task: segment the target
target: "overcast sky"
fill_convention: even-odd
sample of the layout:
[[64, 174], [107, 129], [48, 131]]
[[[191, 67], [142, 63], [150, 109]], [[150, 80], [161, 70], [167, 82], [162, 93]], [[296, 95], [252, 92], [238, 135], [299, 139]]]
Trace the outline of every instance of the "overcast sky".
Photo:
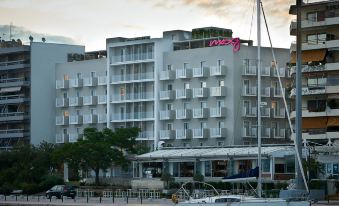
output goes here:
[[[87, 51], [105, 49], [105, 39], [111, 37], [130, 37], [150, 35], [152, 37], [161, 37], [163, 31], [178, 29], [187, 30], [200, 27], [213, 26], [232, 29], [234, 37], [256, 40], [256, 21], [254, 13], [253, 26], [251, 31], [252, 13], [255, 0], [90, 0], [0, 0], [0, 37], [5, 38], [9, 37], [8, 25], [12, 22], [14, 39], [20, 38], [26, 43], [30, 34], [34, 36], [34, 41], [41, 41], [42, 36], [46, 37], [47, 42], [61, 42], [85, 45]], [[288, 14], [289, 7], [295, 0], [262, 0], [265, 10], [274, 47], [289, 48], [292, 39], [289, 34], [289, 23], [294, 17]], [[268, 45], [267, 35], [263, 31], [263, 44]]]

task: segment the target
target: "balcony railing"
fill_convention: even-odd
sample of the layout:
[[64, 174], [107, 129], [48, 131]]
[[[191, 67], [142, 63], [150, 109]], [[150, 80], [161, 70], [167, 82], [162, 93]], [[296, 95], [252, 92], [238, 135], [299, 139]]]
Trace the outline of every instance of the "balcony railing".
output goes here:
[[243, 116], [246, 117], [256, 117], [257, 115], [257, 107], [249, 107], [251, 108], [244, 107], [243, 110]]
[[82, 121], [83, 119], [81, 115], [72, 115], [70, 116], [69, 117], [69, 124], [82, 124]]
[[111, 121], [136, 121], [149, 120], [153, 120], [154, 118], [154, 113], [152, 112], [135, 112], [133, 113], [120, 113], [112, 114], [111, 117]]
[[84, 115], [83, 116], [83, 124], [90, 124], [97, 123], [98, 117], [97, 119], [97, 115], [90, 114], [86, 114]]
[[111, 96], [111, 102], [131, 101], [149, 101], [154, 99], [154, 93], [152, 92], [143, 92], [141, 93], [127, 93], [124, 95], [115, 95]]
[[244, 87], [243, 90], [243, 96], [256, 96], [257, 94], [257, 87]]
[[107, 76], [98, 76], [98, 85], [107, 85]]
[[69, 97], [69, 106], [82, 106], [83, 100], [82, 102], [83, 98], [81, 97]]
[[243, 71], [243, 75], [246, 75], [253, 76], [257, 75], [257, 66], [250, 66], [246, 64], [245, 66], [244, 64]]
[[261, 108], [261, 116], [264, 117], [270, 117], [271, 112], [271, 108]]
[[67, 116], [57, 116], [56, 119], [56, 125], [68, 125], [69, 121], [69, 117]]
[[56, 89], [65, 89], [69, 87], [69, 81], [67, 80], [56, 80]]
[[150, 60], [154, 59], [154, 52], [145, 52], [141, 53], [138, 53], [122, 55], [112, 56], [111, 61], [111, 63], [119, 63], [131, 61], [141, 61]]
[[177, 69], [176, 72], [176, 77], [177, 79], [184, 78], [191, 78], [192, 76], [192, 70], [190, 69]]
[[83, 79], [83, 85], [86, 86], [96, 86], [98, 82], [98, 79], [95, 77], [87, 77]]
[[286, 117], [285, 108], [281, 108], [277, 109], [274, 109], [274, 118], [285, 118]]
[[210, 87], [210, 96], [217, 96], [221, 97], [222, 96], [226, 96], [226, 87], [222, 86], [218, 87]]
[[81, 79], [70, 79], [69, 82], [69, 87], [72, 88], [76, 88], [84, 86], [83, 85], [83, 80]]
[[215, 108], [211, 108], [209, 109], [210, 115], [210, 117], [225, 117], [226, 115], [226, 108], [224, 107], [213, 107]]
[[98, 95], [98, 104], [106, 104], [107, 102], [107, 95]]
[[56, 107], [68, 107], [68, 98], [57, 98], [56, 101]]
[[256, 127], [252, 127], [250, 128], [243, 128], [243, 137], [256, 137], [257, 135], [257, 129]]
[[192, 137], [192, 130], [188, 129], [182, 129], [180, 130], [176, 130], [176, 139], [188, 139]]
[[59, 143], [60, 144], [61, 143], [65, 143], [65, 138], [67, 141], [68, 137], [68, 134], [56, 134], [55, 142], [58, 144]]
[[82, 138], [82, 134], [74, 133], [70, 133], [69, 136], [68, 142], [72, 143], [76, 142], [80, 139]]
[[283, 87], [282, 91], [280, 88], [273, 88], [274, 96], [275, 97], [282, 97], [284, 92], [285, 95], [285, 90]]
[[176, 92], [176, 99], [186, 99], [191, 98], [192, 94], [192, 90], [190, 89], [177, 89]]
[[138, 81], [138, 82], [142, 81], [146, 81], [153, 80], [154, 78], [154, 72], [148, 72], [146, 73], [141, 73], [131, 74], [119, 75], [115, 75], [111, 76], [111, 82], [112, 84], [125, 82], [129, 82]]
[[174, 139], [175, 137], [175, 130], [160, 130], [160, 139], [163, 140]]
[[175, 118], [175, 111], [173, 110], [166, 110], [164, 111], [160, 111], [160, 120], [170, 120]]
[[209, 129], [205, 128], [196, 128], [198, 129], [193, 129], [193, 138], [208, 138], [209, 136]]
[[209, 67], [197, 67], [199, 68], [195, 68], [191, 69], [193, 70], [193, 77], [207, 77], [209, 72]]
[[[280, 68], [278, 68], [280, 78], [281, 77], [285, 77], [285, 75], [286, 69], [282, 67]], [[274, 68], [273, 71], [273, 75], [274, 77], [278, 77], [277, 69]]]
[[221, 137], [225, 138], [226, 136], [226, 128], [210, 128], [210, 137], [213, 138], [223, 138]]
[[174, 80], [175, 78], [175, 71], [173, 70], [165, 70], [167, 71], [162, 71], [161, 70], [159, 79], [162, 80]]
[[12, 138], [16, 137], [18, 138], [23, 137], [30, 132], [28, 131], [30, 130], [18, 129], [3, 129], [5, 130], [0, 130], [0, 138], [8, 138], [12, 137]]
[[154, 132], [152, 131], [143, 131], [139, 132], [138, 136], [137, 136], [136, 140], [154, 140]]
[[209, 89], [207, 88], [193, 88], [193, 97], [196, 98], [201, 98], [208, 97], [208, 95]]
[[171, 100], [175, 98], [175, 91], [173, 90], [167, 90], [165, 91], [160, 91], [160, 100]]
[[8, 70], [22, 68], [29, 67], [30, 61], [28, 60], [18, 60], [16, 61], [12, 61], [0, 62], [0, 70]]
[[228, 68], [224, 65], [220, 65], [222, 66], [211, 66], [210, 69], [210, 76], [222, 76], [226, 75], [226, 70]]
[[98, 114], [98, 123], [106, 123], [107, 121], [107, 115], [105, 114]]
[[271, 88], [269, 87], [265, 87], [267, 88], [261, 88], [261, 96], [264, 97], [270, 97], [270, 92]]
[[98, 100], [97, 96], [83, 96], [83, 105], [96, 105]]
[[192, 117], [192, 113], [191, 110], [187, 109], [180, 109], [176, 110], [176, 119], [190, 119]]
[[198, 109], [193, 109], [193, 118], [208, 118], [208, 108], [200, 108]]
[[0, 121], [19, 121], [24, 120], [27, 116], [28, 118], [29, 113], [27, 112], [9, 112], [7, 113], [0, 113]]
[[280, 129], [272, 128], [271, 130], [272, 134], [271, 137], [276, 138], [286, 138], [286, 129]]

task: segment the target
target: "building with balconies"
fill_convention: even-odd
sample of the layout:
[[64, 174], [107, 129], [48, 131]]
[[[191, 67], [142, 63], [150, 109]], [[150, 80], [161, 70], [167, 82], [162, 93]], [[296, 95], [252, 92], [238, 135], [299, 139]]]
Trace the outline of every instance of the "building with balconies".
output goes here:
[[[68, 107], [68, 100], [61, 98], [55, 100], [54, 95], [54, 90], [55, 86], [50, 84], [54, 79], [55, 62], [67, 62], [67, 53], [72, 52], [83, 52], [83, 47], [79, 46], [55, 44], [38, 42], [31, 42], [30, 45], [24, 45], [19, 41], [4, 41], [0, 42], [0, 149], [10, 149], [15, 143], [20, 142], [38, 144], [43, 141], [52, 142], [51, 138], [54, 134], [55, 118], [55, 105], [58, 107]], [[58, 82], [58, 87], [62, 88], [67, 86], [68, 82]], [[61, 119], [57, 119], [59, 125], [62, 123]]]
[[[304, 3], [301, 7], [301, 19], [302, 63], [301, 71], [302, 75], [302, 139], [309, 141], [324, 144], [331, 142], [338, 142], [339, 138], [339, 97], [339, 43], [339, 1], [316, 1], [318, 2]], [[295, 79], [296, 63], [296, 59], [295, 46], [291, 46], [291, 56], [290, 75]], [[290, 35], [296, 35], [296, 22], [292, 20], [290, 28]], [[296, 6], [292, 4], [289, 13], [296, 16]], [[289, 95], [294, 99], [295, 95], [294, 83]], [[292, 122], [295, 117], [295, 112], [291, 111]]]

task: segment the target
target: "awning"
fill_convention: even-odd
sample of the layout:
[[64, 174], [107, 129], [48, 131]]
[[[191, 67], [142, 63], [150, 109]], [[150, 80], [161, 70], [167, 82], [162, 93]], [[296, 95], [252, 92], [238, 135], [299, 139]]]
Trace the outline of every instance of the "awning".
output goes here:
[[[316, 62], [323, 61], [325, 57], [326, 53], [326, 49], [321, 49], [319, 50], [308, 50], [302, 51], [302, 63], [312, 62], [312, 61]], [[292, 52], [291, 57], [291, 63], [296, 63], [296, 52]]]
[[335, 126], [339, 126], [339, 117], [328, 117], [327, 127], [328, 125], [328, 127]]
[[21, 87], [9, 87], [7, 88], [1, 88], [0, 93], [15, 92], [22, 90], [21, 89]]
[[319, 129], [326, 128], [327, 126], [327, 117], [314, 117], [310, 118], [302, 118], [302, 128], [305, 129]]

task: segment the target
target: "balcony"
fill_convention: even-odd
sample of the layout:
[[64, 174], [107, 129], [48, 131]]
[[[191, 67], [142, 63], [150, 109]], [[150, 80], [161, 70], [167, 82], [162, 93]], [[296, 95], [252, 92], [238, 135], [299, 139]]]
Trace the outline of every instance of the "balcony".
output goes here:
[[227, 67], [224, 65], [220, 65], [222, 66], [211, 66], [210, 69], [210, 76], [224, 76], [226, 75], [226, 71]]
[[209, 89], [207, 88], [193, 88], [193, 97], [196, 98], [204, 98], [208, 97]]
[[267, 88], [261, 88], [261, 96], [264, 97], [270, 97], [270, 92], [271, 88], [269, 87], [265, 87]]
[[332, 132], [326, 131], [328, 132], [320, 133], [302, 133], [302, 137], [305, 139], [312, 140], [323, 140], [334, 139], [338, 139], [339, 135], [339, 132], [337, 131], [332, 131], [334, 132], [330, 131]]
[[15, 61], [12, 61], [0, 62], [0, 71], [6, 70], [10, 70], [19, 69], [29, 68], [30, 66], [29, 60], [19, 60]]
[[56, 80], [56, 89], [65, 89], [69, 88], [69, 81], [67, 80]]
[[82, 106], [83, 102], [83, 98], [81, 97], [69, 97], [69, 106]]
[[150, 101], [154, 100], [154, 93], [152, 92], [144, 92], [140, 93], [127, 93], [124, 95], [115, 95], [111, 96], [111, 103], [129, 102], [147, 101]]
[[251, 66], [246, 64], [245, 66], [244, 64], [243, 71], [243, 75], [246, 76], [256, 76], [257, 74], [257, 66]]
[[73, 115], [69, 116], [69, 124], [72, 125], [82, 124], [82, 121], [83, 119], [81, 115]]
[[243, 96], [257, 96], [257, 87], [246, 87], [246, 85], [243, 89]]
[[57, 116], [56, 119], [56, 125], [60, 125], [58, 126], [64, 125], [68, 125], [69, 121], [69, 117], [67, 116]]
[[262, 67], [261, 70], [261, 76], [265, 76], [269, 77], [270, 76], [270, 72], [271, 68], [269, 67]]
[[[302, 28], [319, 27], [325, 27], [333, 25], [338, 25], [339, 23], [339, 17], [335, 17], [336, 16], [332, 17], [327, 17], [322, 20], [323, 21], [318, 21], [304, 20], [301, 21], [301, 26]], [[296, 20], [292, 20], [291, 24], [290, 25], [290, 34], [292, 35], [296, 35]]]
[[243, 110], [243, 117], [256, 117], [257, 115], [257, 107], [249, 107], [251, 108], [244, 107]]
[[177, 89], [176, 92], [176, 99], [188, 99], [192, 97], [192, 90], [190, 89]]
[[68, 107], [69, 103], [68, 98], [57, 98], [56, 101], [56, 107]]
[[190, 129], [182, 129], [180, 130], [176, 130], [176, 139], [188, 139], [192, 138], [192, 130]]
[[164, 111], [160, 111], [160, 120], [171, 120], [175, 119], [175, 111], [173, 110], [166, 110]]
[[224, 107], [216, 107], [208, 109], [211, 111], [209, 111], [210, 113], [210, 117], [226, 117], [226, 108]]
[[210, 96], [221, 97], [225, 97], [226, 95], [226, 87], [222, 86], [218, 87], [210, 87]]
[[98, 99], [97, 97], [98, 101], [98, 104], [106, 104], [107, 102], [107, 95], [98, 95]]
[[111, 59], [111, 64], [120, 64], [125, 62], [126, 63], [131, 62], [129, 63], [138, 62], [145, 62], [150, 61], [154, 59], [154, 52], [143, 52], [139, 53], [134, 53], [122, 55], [112, 56]]
[[22, 112], [9, 112], [7, 113], [0, 113], [0, 121], [21, 121], [28, 117], [28, 113]]
[[273, 88], [273, 92], [274, 96], [273, 94], [274, 97], [282, 98], [283, 96], [284, 93], [285, 95], [285, 88], [282, 89], [282, 90], [279, 88]]
[[6, 104], [13, 104], [22, 103], [26, 101], [26, 99], [24, 95], [23, 94], [20, 94], [16, 95], [8, 95], [2, 96], [1, 94], [0, 99], [0, 103], [1, 105]]
[[279, 68], [276, 69], [275, 67], [273, 70], [273, 75], [274, 77], [278, 77], [278, 75], [277, 70], [278, 70], [280, 78], [281, 77], [285, 77], [286, 75], [285, 76], [286, 71], [287, 70], [283, 67]]
[[160, 140], [165, 140], [174, 139], [175, 137], [176, 131], [174, 130], [160, 130]]
[[213, 138], [225, 138], [227, 134], [227, 129], [225, 128], [210, 128], [210, 137]]
[[98, 82], [98, 79], [95, 77], [85, 77], [87, 78], [83, 78], [83, 86], [97, 86]]
[[30, 81], [28, 79], [24, 78], [7, 78], [5, 79], [0, 79], [0, 87], [13, 87], [28, 86], [30, 85]]
[[68, 137], [68, 134], [56, 134], [55, 141], [57, 144], [64, 143], [65, 143], [65, 138], [67, 141]]
[[174, 80], [176, 75], [174, 70], [165, 70], [167, 71], [162, 71], [161, 70], [159, 79], [162, 80]]
[[208, 113], [209, 109], [207, 108], [201, 108], [199, 109], [193, 109], [193, 118], [208, 118]]
[[199, 139], [202, 138], [208, 138], [209, 136], [209, 129], [205, 128], [196, 128], [198, 129], [193, 129], [193, 138]]
[[261, 117], [265, 118], [269, 118], [271, 113], [271, 108], [261, 108]]
[[139, 132], [139, 133], [136, 139], [137, 141], [148, 140], [154, 140], [154, 132], [152, 131], [143, 131]]
[[93, 124], [98, 122], [98, 117], [97, 115], [89, 114], [85, 114], [87, 115], [83, 115], [83, 124]]
[[[318, 87], [314, 88], [310, 87], [311, 88], [307, 87], [303, 87], [302, 90], [302, 95], [312, 95], [325, 94], [327, 93], [326, 88], [326, 86], [322, 86], [324, 87]], [[297, 89], [293, 88], [290, 93], [290, 97], [297, 95], [296, 94], [296, 90]], [[338, 93], [336, 92], [334, 91], [334, 93]], [[336, 91], [338, 91], [337, 89]]]
[[70, 133], [69, 135], [68, 142], [73, 143], [79, 141], [77, 140], [82, 138], [82, 134], [74, 133]]
[[179, 69], [175, 70], [176, 72], [176, 79], [182, 79], [191, 78], [192, 76], [192, 70], [190, 69]]
[[278, 108], [280, 109], [276, 108], [278, 109], [273, 109], [274, 111], [274, 118], [285, 118], [286, 117], [285, 108]]
[[[313, 112], [306, 109], [304, 110], [302, 110], [302, 117], [318, 117], [335, 116], [339, 116], [339, 109], [328, 109], [325, 111]], [[290, 115], [290, 118], [295, 118], [296, 116], [296, 111], [292, 111]]]
[[21, 138], [28, 134], [29, 132], [30, 131], [26, 131], [23, 129], [6, 129], [4, 130], [0, 130], [0, 138]]
[[176, 119], [190, 119], [192, 116], [192, 111], [189, 109], [179, 109], [177, 110], [176, 111]]
[[107, 82], [107, 76], [98, 76], [98, 85], [107, 85], [108, 80]]
[[97, 105], [98, 99], [98, 97], [96, 96], [83, 96], [83, 105]]
[[136, 82], [153, 81], [154, 79], [154, 72], [148, 72], [146, 73], [139, 73], [131, 74], [119, 75], [115, 75], [111, 76], [111, 84], [118, 84], [127, 83]]
[[276, 138], [286, 138], [286, 129], [279, 129], [277, 130], [276, 128], [272, 128], [271, 131], [272, 132], [271, 137]]
[[105, 114], [98, 114], [97, 120], [98, 118], [98, 123], [107, 123], [107, 115]]
[[83, 86], [83, 79], [70, 79], [69, 82], [69, 87], [72, 88], [78, 88]]
[[198, 67], [200, 68], [195, 68], [191, 69], [193, 70], [193, 77], [198, 77], [196, 78], [203, 77], [208, 77], [209, 71], [209, 67]]
[[154, 113], [152, 112], [136, 112], [132, 113], [116, 113], [111, 115], [111, 122], [115, 122], [132, 121], [149, 121], [154, 120]]
[[160, 91], [160, 100], [173, 100], [175, 97], [175, 91], [173, 90], [167, 90], [165, 91]]
[[256, 127], [252, 127], [250, 128], [244, 128], [242, 129], [243, 135], [243, 137], [250, 137], [254, 138], [252, 137], [257, 137], [257, 129]]
[[270, 138], [271, 133], [271, 129], [269, 128], [262, 127], [261, 137], [264, 138]]

